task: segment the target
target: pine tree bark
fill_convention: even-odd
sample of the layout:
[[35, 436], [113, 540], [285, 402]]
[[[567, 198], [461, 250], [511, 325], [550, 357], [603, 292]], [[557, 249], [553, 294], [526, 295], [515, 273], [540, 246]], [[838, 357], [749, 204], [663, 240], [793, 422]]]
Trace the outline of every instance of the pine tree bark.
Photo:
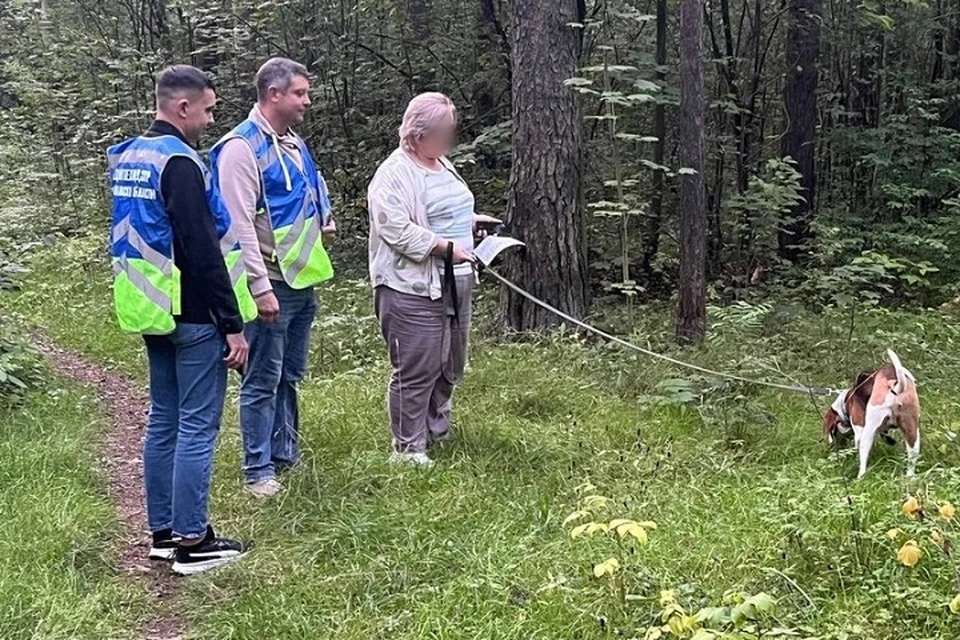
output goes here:
[[679, 300], [677, 316], [676, 339], [680, 344], [696, 344], [703, 341], [706, 331], [705, 295], [706, 291], [706, 252], [707, 222], [704, 204], [704, 175], [706, 94], [702, 53], [703, 0], [682, 0], [680, 7], [680, 61], [679, 158], [681, 166], [679, 232], [680, 239]]
[[820, 42], [820, 0], [790, 0], [789, 9], [790, 16], [786, 44], [787, 79], [784, 88], [784, 100], [787, 121], [786, 130], [781, 139], [781, 155], [793, 158], [800, 174], [803, 200], [789, 211], [781, 222], [778, 243], [781, 257], [792, 262], [801, 262], [806, 254], [806, 247], [811, 239], [811, 222], [816, 194], [815, 152], [816, 148], [818, 61]]
[[[576, 74], [581, 43], [581, 32], [568, 24], [583, 21], [583, 3], [578, 0], [516, 0], [513, 4], [513, 63], [512, 86], [513, 148], [507, 219], [512, 234], [526, 243], [526, 250], [505, 255], [504, 274], [536, 296], [576, 317], [583, 316], [589, 301], [588, 279], [581, 191], [580, 116], [574, 93], [562, 83]], [[505, 327], [518, 331], [541, 330], [557, 327], [561, 320], [505, 288], [501, 294], [501, 320]]]

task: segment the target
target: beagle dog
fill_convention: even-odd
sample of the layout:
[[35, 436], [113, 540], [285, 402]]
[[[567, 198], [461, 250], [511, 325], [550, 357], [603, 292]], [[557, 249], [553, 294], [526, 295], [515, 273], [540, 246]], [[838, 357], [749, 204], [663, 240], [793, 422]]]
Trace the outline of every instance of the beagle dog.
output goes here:
[[879, 435], [889, 443], [894, 441], [887, 431], [892, 428], [903, 431], [907, 453], [907, 476], [913, 476], [920, 453], [920, 434], [919, 427], [920, 409], [915, 379], [912, 373], [904, 367], [898, 357], [891, 349], [887, 353], [891, 363], [873, 372], [863, 372], [857, 375], [852, 387], [842, 392], [825, 415], [823, 425], [823, 435], [831, 445], [838, 436], [853, 432], [859, 458], [858, 480], [866, 474], [868, 460], [875, 438]]

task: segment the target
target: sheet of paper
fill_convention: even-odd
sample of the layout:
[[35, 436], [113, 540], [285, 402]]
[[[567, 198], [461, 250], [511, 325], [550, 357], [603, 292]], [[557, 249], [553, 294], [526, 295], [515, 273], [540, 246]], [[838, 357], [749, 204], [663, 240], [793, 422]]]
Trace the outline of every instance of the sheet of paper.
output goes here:
[[524, 243], [516, 239], [504, 236], [487, 236], [474, 248], [474, 254], [481, 263], [485, 266], [489, 266], [496, 257], [506, 248], [517, 246], [525, 246]]

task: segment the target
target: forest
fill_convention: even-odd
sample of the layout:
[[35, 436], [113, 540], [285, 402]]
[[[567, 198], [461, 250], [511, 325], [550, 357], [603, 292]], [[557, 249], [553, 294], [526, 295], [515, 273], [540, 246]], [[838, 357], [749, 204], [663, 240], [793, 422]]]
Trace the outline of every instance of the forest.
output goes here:
[[[960, 527], [951, 501], [960, 501], [959, 379], [960, 242], [960, 0], [6, 0], [0, 4], [0, 420], [0, 603], [1, 638], [685, 638], [932, 639], [960, 637]], [[254, 503], [239, 494], [238, 383], [231, 377], [215, 465], [211, 504], [226, 524], [258, 541], [248, 560], [208, 576], [172, 581], [129, 560], [130, 541], [145, 530], [123, 510], [128, 457], [137, 457], [147, 400], [144, 347], [117, 327], [112, 308], [106, 147], [143, 132], [154, 117], [154, 77], [165, 65], [186, 63], [205, 71], [217, 86], [216, 121], [200, 142], [204, 152], [245, 117], [257, 98], [253, 74], [274, 55], [301, 62], [311, 73], [311, 105], [299, 129], [327, 182], [339, 231], [329, 251], [337, 276], [317, 288], [318, 311], [301, 399], [303, 458], [281, 499]], [[368, 184], [397, 143], [401, 118], [410, 99], [428, 90], [446, 93], [458, 108], [457, 142], [449, 157], [476, 196], [476, 212], [498, 217], [527, 248], [502, 254], [495, 271], [548, 305], [618, 338], [695, 368], [649, 357], [575, 326], [481, 272], [476, 292], [470, 365], [454, 410], [455, 437], [430, 471], [391, 468], [382, 392], [391, 366], [374, 313], [367, 272]], [[916, 376], [922, 407], [923, 450], [916, 478], [904, 477], [904, 441], [875, 445], [870, 474], [858, 482], [854, 446], [827, 447], [820, 426], [833, 398], [807, 391], [848, 387], [858, 372], [881, 367], [892, 348]]]

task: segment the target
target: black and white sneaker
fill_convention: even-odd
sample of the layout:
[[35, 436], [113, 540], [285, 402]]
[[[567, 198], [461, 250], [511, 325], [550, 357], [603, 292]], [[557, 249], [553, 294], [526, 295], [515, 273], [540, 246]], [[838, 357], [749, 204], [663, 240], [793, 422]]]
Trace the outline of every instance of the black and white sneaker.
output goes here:
[[244, 556], [251, 549], [251, 544], [230, 539], [216, 537], [212, 527], [208, 527], [206, 538], [201, 543], [190, 546], [178, 545], [176, 552], [176, 559], [171, 570], [180, 575], [191, 575], [212, 569], [237, 560]]
[[160, 560], [169, 561], [175, 559], [177, 547], [180, 540], [180, 537], [174, 537], [171, 529], [168, 529], [152, 533], [152, 542], [148, 557], [150, 560]]

